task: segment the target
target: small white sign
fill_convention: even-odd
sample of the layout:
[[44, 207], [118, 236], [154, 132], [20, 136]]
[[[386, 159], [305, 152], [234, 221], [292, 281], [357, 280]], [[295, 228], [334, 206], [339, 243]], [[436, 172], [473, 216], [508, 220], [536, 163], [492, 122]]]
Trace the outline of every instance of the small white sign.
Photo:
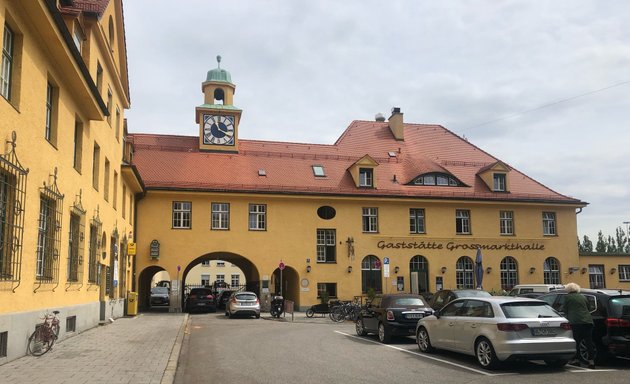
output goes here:
[[385, 264], [383, 265], [384, 277], [388, 277], [390, 276], [389, 265], [390, 264]]

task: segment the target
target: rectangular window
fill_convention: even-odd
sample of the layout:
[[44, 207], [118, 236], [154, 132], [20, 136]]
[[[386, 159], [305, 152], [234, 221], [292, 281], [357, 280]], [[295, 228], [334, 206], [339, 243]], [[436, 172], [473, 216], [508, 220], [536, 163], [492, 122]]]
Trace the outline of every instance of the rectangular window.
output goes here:
[[49, 82], [47, 84], [46, 96], [45, 115], [45, 139], [51, 143], [52, 145], [56, 146], [57, 132], [56, 126], [57, 124], [57, 119], [58, 89]]
[[470, 210], [456, 210], [456, 234], [471, 234], [470, 219]]
[[81, 121], [75, 120], [74, 138], [73, 161], [73, 165], [74, 169], [81, 173], [82, 159], [83, 132], [83, 125]]
[[424, 209], [410, 209], [410, 233], [425, 233], [425, 213]]
[[110, 169], [110, 164], [109, 160], [105, 157], [104, 178], [104, 186], [103, 190], [104, 194], [104, 199], [105, 201], [109, 201], [109, 189]]
[[19, 271], [20, 259], [18, 250], [22, 237], [22, 231], [20, 225], [20, 207], [24, 207], [24, 191], [18, 190], [19, 178], [16, 178], [14, 174], [9, 173], [17, 169], [13, 163], [5, 162], [4, 158], [0, 157], [0, 192], [0, 281], [19, 279]]
[[201, 285], [204, 286], [209, 286], [210, 284], [210, 275], [208, 274], [201, 274]]
[[113, 179], [113, 207], [116, 211], [117, 207], [117, 198], [118, 178], [118, 174], [115, 170], [114, 172]]
[[94, 145], [93, 156], [93, 179], [92, 177], [93, 184], [93, 188], [98, 191], [99, 190], [100, 158], [100, 147], [99, 145], [95, 143]]
[[374, 186], [373, 181], [373, 169], [371, 168], [360, 168], [359, 171], [359, 186], [362, 187], [372, 187]]
[[224, 282], [225, 280], [225, 275], [223, 274], [217, 274], [215, 282]]
[[55, 214], [56, 210], [54, 200], [41, 196], [40, 201], [40, 208], [38, 224], [38, 238], [36, 252], [36, 275], [38, 279], [53, 279], [54, 268], [53, 264], [55, 248], [55, 235], [57, 229], [55, 223]]
[[543, 235], [549, 236], [553, 236], [556, 235], [556, 217], [554, 212], [544, 212], [542, 213], [543, 219]]
[[620, 281], [630, 281], [630, 265], [618, 265], [619, 282]]
[[4, 27], [3, 38], [2, 61], [2, 66], [0, 74], [0, 94], [8, 100], [11, 100], [11, 86], [12, 82], [13, 60], [14, 34], [12, 30], [5, 24]]
[[96, 85], [99, 92], [99, 95], [102, 90], [103, 78], [103, 70], [101, 65], [100, 62], [97, 61], [96, 81]]
[[325, 174], [324, 167], [320, 165], [313, 165], [312, 167], [314, 175], [314, 176], [319, 177], [323, 177], [327, 176]]
[[369, 232], [374, 233], [378, 232], [378, 208], [362, 208], [362, 226], [363, 232]]
[[322, 294], [323, 293], [327, 293], [329, 298], [337, 298], [337, 283], [317, 283], [317, 299], [321, 298]]
[[317, 229], [317, 263], [332, 263], [336, 262], [336, 229]]
[[98, 222], [93, 222], [90, 226], [89, 250], [89, 254], [88, 269], [89, 269], [88, 280], [91, 283], [97, 283], [98, 279], [98, 259], [97, 257], [99, 245], [99, 234], [100, 230]]
[[231, 274], [231, 285], [232, 287], [236, 287], [240, 285], [240, 275], [238, 274]]
[[262, 204], [249, 204], [249, 230], [266, 230], [266, 205]]
[[598, 289], [605, 288], [604, 265], [589, 265], [589, 285], [591, 289]]
[[513, 211], [500, 211], [500, 234], [503, 235], [513, 235], [514, 233]]
[[118, 106], [116, 106], [115, 125], [115, 136], [117, 141], [120, 141], [120, 130], [121, 118], [121, 114], [120, 110]]
[[228, 203], [211, 203], [211, 229], [216, 230], [225, 230], [229, 229], [229, 209], [230, 207]]
[[127, 188], [125, 184], [123, 182], [122, 191], [122, 197], [121, 195], [122, 201], [122, 207], [121, 211], [123, 219], [126, 218], [126, 210], [127, 192]]
[[76, 330], [76, 316], [68, 316], [66, 319], [66, 332], [75, 332]]
[[134, 197], [133, 193], [130, 193], [129, 196], [129, 222], [133, 223], [133, 208], [134, 202], [133, 197]]
[[79, 29], [78, 25], [75, 24], [73, 34], [73, 40], [79, 52], [81, 53], [82, 49], [82, 44], [83, 38], [80, 30]]
[[3, 331], [5, 332], [0, 332], [0, 358], [7, 357], [8, 347], [8, 331]]
[[192, 202], [173, 202], [173, 214], [172, 227], [175, 229], [187, 229], [191, 228], [191, 214]]
[[225, 267], [225, 262], [223, 261], [217, 261], [216, 263], [216, 267], [222, 268]]
[[211, 264], [210, 260], [206, 260], [202, 261], [201, 265], [205, 267], [210, 267], [211, 265]]
[[108, 113], [107, 117], [107, 121], [110, 125], [111, 126], [112, 121], [111, 117], [112, 113], [112, 110], [113, 96], [111, 88], [108, 88], [107, 97], [107, 109]]
[[506, 191], [506, 175], [501, 173], [494, 173], [493, 176], [493, 191], [504, 192]]
[[81, 218], [78, 214], [71, 213], [70, 218], [70, 225], [68, 251], [67, 281], [72, 282], [78, 282], [80, 277], [79, 271], [82, 266], [82, 256], [80, 253], [80, 242], [81, 222]]

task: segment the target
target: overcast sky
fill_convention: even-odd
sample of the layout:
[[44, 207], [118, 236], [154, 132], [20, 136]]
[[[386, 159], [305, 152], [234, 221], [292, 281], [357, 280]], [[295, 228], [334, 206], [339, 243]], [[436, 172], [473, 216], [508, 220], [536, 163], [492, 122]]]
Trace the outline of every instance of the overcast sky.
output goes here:
[[221, 67], [229, 71], [236, 86], [234, 104], [243, 110], [239, 138], [332, 144], [353, 120], [372, 120], [379, 111], [388, 117], [393, 106], [401, 107], [405, 122], [439, 124], [557, 192], [584, 200], [590, 204], [578, 216], [578, 235], [595, 239], [599, 230], [610, 236], [630, 218], [630, 32], [629, 26], [630, 1], [535, 0], [503, 1], [399, 1], [241, 0], [217, 1], [125, 0], [124, 9], [132, 105], [126, 113], [130, 133], [198, 135], [194, 109], [204, 101], [201, 86], [209, 69], [217, 68], [216, 55], [222, 55]]

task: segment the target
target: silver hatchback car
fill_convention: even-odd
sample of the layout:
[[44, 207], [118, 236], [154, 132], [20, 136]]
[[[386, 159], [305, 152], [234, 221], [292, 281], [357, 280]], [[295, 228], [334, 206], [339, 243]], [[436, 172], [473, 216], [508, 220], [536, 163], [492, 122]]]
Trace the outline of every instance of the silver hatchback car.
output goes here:
[[456, 299], [432, 315], [419, 320], [416, 329], [416, 340], [421, 352], [430, 352], [437, 348], [453, 351], [475, 356], [479, 364], [486, 369], [496, 369], [502, 361], [513, 360], [544, 360], [547, 365], [558, 367], [564, 366], [575, 355], [576, 349], [569, 322], [546, 303], [535, 299], [512, 297], [476, 297]]
[[226, 310], [225, 315], [231, 318], [236, 315], [256, 316], [255, 317], [260, 319], [260, 302], [256, 294], [257, 293], [245, 291], [243, 292], [234, 292], [230, 297], [226, 305]]

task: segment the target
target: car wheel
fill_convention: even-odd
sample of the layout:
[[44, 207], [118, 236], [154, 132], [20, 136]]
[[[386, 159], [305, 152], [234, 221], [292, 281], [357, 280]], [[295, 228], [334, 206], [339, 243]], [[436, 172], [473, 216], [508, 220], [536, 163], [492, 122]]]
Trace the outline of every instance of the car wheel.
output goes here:
[[483, 367], [487, 369], [495, 369], [498, 365], [499, 362], [497, 358], [493, 347], [490, 341], [485, 338], [481, 338], [476, 342], [475, 347], [475, 355], [479, 364]]
[[416, 337], [416, 341], [420, 351], [427, 353], [432, 352], [434, 349], [431, 344], [428, 332], [424, 327], [421, 327], [418, 331]]
[[391, 340], [391, 336], [390, 332], [387, 328], [383, 323], [379, 323], [378, 330], [378, 337], [380, 342], [386, 344], [390, 342]]
[[368, 333], [365, 328], [364, 325], [363, 319], [361, 318], [360, 318], [356, 321], [355, 328], [357, 335], [362, 336], [366, 336]]
[[[607, 358], [608, 351], [607, 353], [606, 347], [601, 344], [594, 342], [594, 355], [591, 359], [600, 364], [602, 364]], [[585, 340], [582, 338], [578, 347], [578, 357], [580, 361], [585, 362], [589, 361], [588, 350]]]
[[560, 368], [565, 366], [569, 361], [570, 360], [564, 359], [545, 359], [544, 361], [547, 366], [555, 368]]
[[312, 318], [314, 315], [314, 310], [310, 308], [306, 311], [306, 315], [308, 318]]
[[258, 319], [260, 318], [260, 314], [256, 314], [255, 316], [257, 320]]

